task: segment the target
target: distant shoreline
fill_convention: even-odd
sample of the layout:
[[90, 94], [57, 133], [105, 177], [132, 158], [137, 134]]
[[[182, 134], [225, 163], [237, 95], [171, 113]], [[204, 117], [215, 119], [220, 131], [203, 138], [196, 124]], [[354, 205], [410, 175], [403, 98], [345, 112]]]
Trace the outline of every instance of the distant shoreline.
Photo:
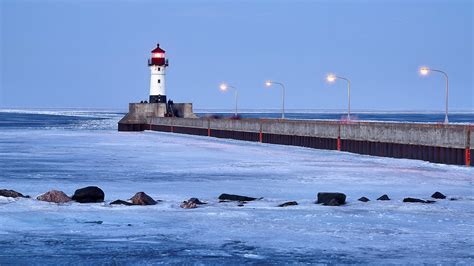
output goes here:
[[[124, 113], [128, 112], [122, 108], [100, 108], [78, 107], [52, 108], [31, 108], [13, 107], [11, 108], [0, 108], [0, 112], [6, 113], [10, 112], [13, 113], [24, 112], [24, 113], [56, 111], [66, 111], [89, 112], [105, 112]], [[444, 111], [438, 111], [430, 110], [426, 111], [416, 110], [397, 110], [393, 111], [381, 110], [353, 110], [352, 113], [357, 114], [425, 114], [429, 115], [444, 114]], [[344, 114], [348, 111], [339, 109], [286, 109], [284, 113], [307, 114]], [[272, 113], [280, 113], [281, 109], [254, 109], [250, 108], [248, 109], [240, 109], [238, 113], [246, 113], [250, 114], [257, 113], [271, 114]], [[234, 109], [209, 109], [195, 108], [195, 113], [234, 113]], [[474, 114], [474, 109], [472, 110], [454, 110], [449, 112], [449, 114]]]

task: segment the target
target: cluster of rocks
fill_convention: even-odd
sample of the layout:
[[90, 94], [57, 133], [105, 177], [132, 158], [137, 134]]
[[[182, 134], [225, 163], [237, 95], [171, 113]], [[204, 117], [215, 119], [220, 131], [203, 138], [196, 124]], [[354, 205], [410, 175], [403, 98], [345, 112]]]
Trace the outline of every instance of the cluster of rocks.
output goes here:
[[[320, 204], [326, 206], [340, 206], [346, 204], [346, 196], [344, 193], [334, 192], [319, 192], [317, 196], [316, 204]], [[226, 194], [222, 194], [219, 198], [220, 202], [231, 201], [238, 201], [241, 203], [237, 206], [244, 206], [242, 205], [248, 201], [258, 200], [257, 198], [235, 195]], [[426, 200], [415, 198], [408, 197], [403, 199], [403, 202], [410, 203], [433, 203], [437, 201], [431, 200]], [[289, 201], [278, 205], [278, 207], [285, 207], [298, 205], [297, 201]], [[439, 192], [435, 192], [431, 197], [435, 199], [444, 199], [447, 197]], [[391, 200], [388, 195], [385, 194], [376, 199], [382, 201], [387, 201]], [[366, 197], [361, 197], [357, 201], [366, 202], [370, 201], [370, 199]], [[451, 200], [455, 200], [453, 197]]]
[[[105, 193], [99, 188], [95, 186], [89, 186], [76, 190], [74, 194], [70, 197], [62, 191], [54, 190], [49, 191], [41, 195], [36, 198], [37, 200], [55, 203], [65, 203], [69, 202], [74, 201], [81, 203], [90, 203], [103, 202], [105, 197]], [[26, 198], [30, 198], [30, 196], [25, 196], [18, 192], [12, 190], [0, 189], [0, 196], [16, 198], [21, 197]]]
[[[346, 195], [342, 193], [336, 192], [320, 192], [317, 196], [317, 201], [314, 203], [329, 206], [340, 206], [346, 204]], [[403, 202], [408, 203], [433, 203], [437, 201], [431, 200], [425, 200], [416, 198], [408, 197], [403, 199]], [[436, 192], [430, 196], [431, 198], [438, 199], [446, 199], [446, 196], [440, 192]], [[291, 202], [286, 202], [282, 204], [278, 205], [278, 207], [285, 207], [289, 206], [298, 205], [297, 201], [289, 201]], [[387, 201], [391, 200], [388, 195], [385, 194], [376, 199], [382, 201]], [[363, 202], [368, 202], [371, 200], [366, 197], [362, 197], [357, 200]], [[453, 197], [451, 200], [455, 200]]]
[[[93, 186], [89, 186], [83, 188], [77, 189], [71, 197], [67, 196], [64, 192], [56, 190], [49, 191], [37, 197], [36, 200], [56, 203], [66, 203], [71, 201], [75, 201], [81, 203], [93, 203], [104, 202], [105, 194], [99, 187]], [[337, 192], [321, 192], [317, 194], [317, 201], [314, 203], [328, 206], [340, 206], [346, 204], [346, 194]], [[161, 200], [156, 200], [143, 192], [138, 192], [128, 200], [116, 200], [111, 202], [110, 205], [124, 205], [128, 206], [137, 205], [155, 205]], [[224, 193], [218, 197], [219, 202], [238, 202], [238, 206], [243, 206], [248, 202], [263, 199], [251, 197]], [[186, 209], [192, 209], [208, 203], [201, 202], [198, 198], [190, 198], [189, 200], [183, 201], [180, 207]], [[16, 198], [31, 198], [15, 191], [4, 189], [0, 189], [0, 196]], [[403, 199], [403, 202], [410, 203], [433, 203], [437, 201], [407, 197]], [[278, 207], [285, 207], [298, 205], [297, 201], [289, 201], [278, 205]], [[435, 199], [446, 199], [446, 196], [439, 192], [435, 192], [431, 197]], [[387, 201], [391, 199], [385, 194], [376, 199], [380, 201]], [[366, 197], [362, 197], [357, 200], [365, 203], [371, 200]], [[455, 200], [453, 197], [451, 200]]]
[[[431, 200], [425, 200], [416, 198], [408, 197], [403, 199], [403, 202], [412, 203], [433, 203], [437, 201]], [[446, 196], [444, 195], [440, 192], [436, 192], [431, 195], [431, 198], [438, 199], [446, 199]], [[383, 201], [385, 201], [392, 200], [388, 197], [389, 196], [385, 194], [376, 199], [378, 200]], [[358, 201], [365, 202], [367, 202], [371, 200], [366, 197], [362, 197], [358, 199]], [[456, 200], [453, 198], [451, 198], [451, 200]]]
[[[90, 186], [78, 189], [77, 189], [74, 194], [70, 197], [62, 191], [54, 190], [49, 191], [43, 194], [38, 196], [36, 200], [54, 203], [65, 203], [73, 201], [80, 203], [97, 203], [104, 202], [105, 194], [103, 190], [96, 186]], [[138, 192], [132, 197], [128, 200], [116, 200], [111, 202], [110, 205], [115, 205], [117, 204], [130, 206], [133, 205], [155, 205], [160, 200], [155, 200], [144, 192]], [[0, 196], [6, 197], [17, 198], [21, 197], [26, 198], [30, 198], [29, 196], [25, 196], [18, 192], [12, 190], [0, 189]], [[203, 204], [197, 199], [191, 199], [193, 203], [198, 204]]]

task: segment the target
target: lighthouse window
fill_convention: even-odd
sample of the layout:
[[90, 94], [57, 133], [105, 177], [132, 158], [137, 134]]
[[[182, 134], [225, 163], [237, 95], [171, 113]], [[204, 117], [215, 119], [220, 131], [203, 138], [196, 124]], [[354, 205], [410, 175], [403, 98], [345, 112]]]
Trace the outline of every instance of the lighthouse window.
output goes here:
[[160, 69], [162, 68], [158, 67], [158, 71], [162, 70]]
[[161, 83], [161, 81], [162, 80], [158, 79], [158, 83]]

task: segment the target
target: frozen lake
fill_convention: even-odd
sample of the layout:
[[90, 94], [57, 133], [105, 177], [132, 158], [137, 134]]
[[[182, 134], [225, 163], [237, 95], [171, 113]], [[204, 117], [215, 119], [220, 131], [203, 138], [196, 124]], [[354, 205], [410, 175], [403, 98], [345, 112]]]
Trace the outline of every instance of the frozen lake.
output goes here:
[[[249, 263], [281, 263], [285, 262], [370, 264], [413, 263], [474, 264], [474, 168], [440, 165], [420, 161], [374, 157], [338, 152], [156, 132], [118, 133], [115, 128], [121, 114], [104, 112], [0, 112], [0, 188], [12, 189], [34, 197], [52, 189], [62, 190], [69, 195], [82, 186], [97, 185], [105, 191], [107, 201], [102, 204], [52, 204], [29, 199], [16, 200], [0, 197], [0, 264], [126, 263], [131, 264], [156, 263]], [[141, 190], [162, 202], [154, 206], [109, 206], [109, 202], [118, 199], [127, 199]], [[317, 193], [324, 191], [344, 192], [348, 197], [348, 204], [340, 207], [314, 205]], [[218, 203], [217, 198], [222, 192], [264, 198], [239, 208], [236, 203]], [[459, 200], [439, 200], [433, 204], [402, 203], [404, 197], [428, 198], [436, 190]], [[208, 204], [196, 209], [180, 209], [179, 204], [191, 197], [197, 197]], [[300, 205], [280, 209], [275, 205], [295, 199]], [[375, 201], [381, 194], [388, 194], [392, 201]], [[356, 200], [363, 195], [373, 200], [365, 204]]]

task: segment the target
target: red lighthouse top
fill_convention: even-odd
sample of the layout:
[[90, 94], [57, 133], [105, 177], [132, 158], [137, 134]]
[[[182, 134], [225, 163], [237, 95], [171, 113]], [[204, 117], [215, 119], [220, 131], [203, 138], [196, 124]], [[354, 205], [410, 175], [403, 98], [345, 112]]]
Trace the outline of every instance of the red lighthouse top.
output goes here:
[[165, 66], [163, 65], [168, 66], [168, 63], [166, 59], [165, 58], [165, 51], [159, 47], [159, 44], [157, 44], [157, 47], [151, 51], [151, 59], [148, 60], [148, 65], [150, 66], [152, 65]]

